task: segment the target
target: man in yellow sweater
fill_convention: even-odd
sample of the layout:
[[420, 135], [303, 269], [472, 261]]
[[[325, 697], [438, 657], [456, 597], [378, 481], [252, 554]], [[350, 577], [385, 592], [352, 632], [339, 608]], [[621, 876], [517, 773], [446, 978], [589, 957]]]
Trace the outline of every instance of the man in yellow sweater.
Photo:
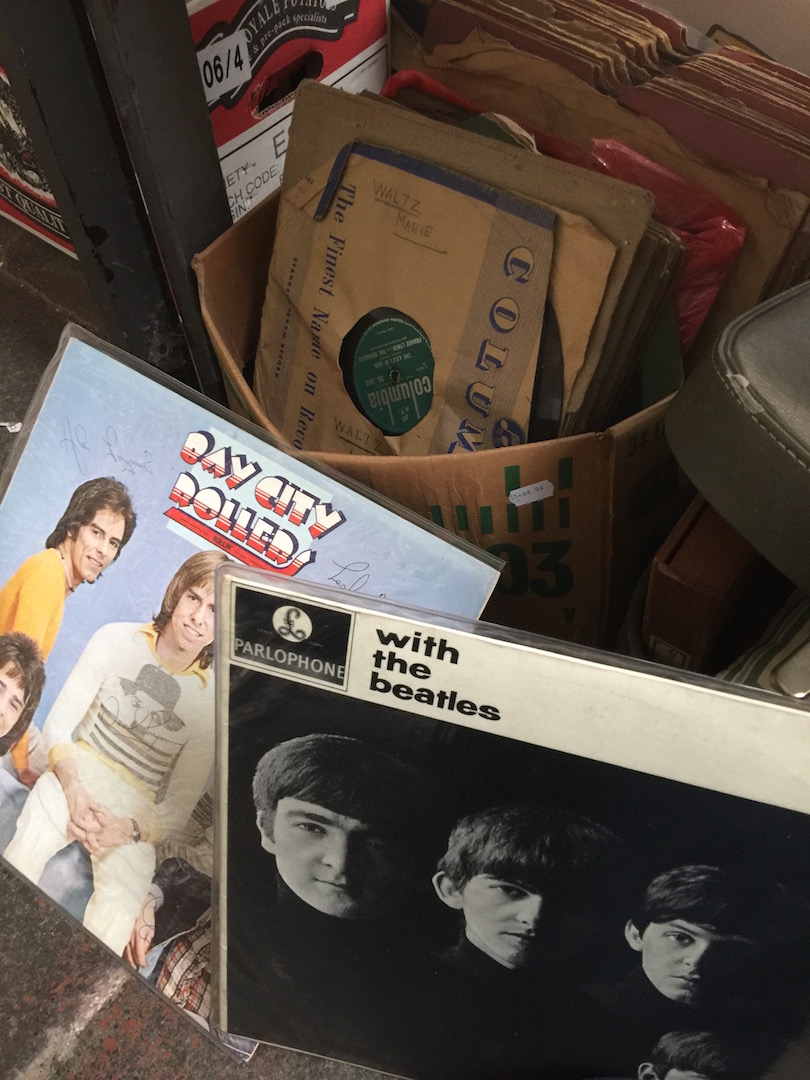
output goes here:
[[[44, 660], [48, 657], [61, 625], [66, 598], [83, 583], [93, 583], [118, 555], [131, 536], [137, 520], [127, 490], [123, 484], [112, 478], [101, 477], [87, 481], [77, 487], [58, 523], [46, 541], [45, 550], [33, 555], [25, 561], [0, 590], [0, 634], [15, 631], [26, 634], [36, 642]], [[29, 737], [27, 729], [11, 751], [12, 760], [20, 780], [30, 787], [37, 775], [29, 768]]]

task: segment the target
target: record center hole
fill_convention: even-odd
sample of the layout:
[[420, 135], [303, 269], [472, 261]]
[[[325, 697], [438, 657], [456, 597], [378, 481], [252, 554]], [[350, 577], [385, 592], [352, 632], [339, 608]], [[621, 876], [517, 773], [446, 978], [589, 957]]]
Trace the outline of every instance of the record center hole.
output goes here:
[[401, 376], [398, 370], [393, 369], [390, 374], [391, 384], [396, 385], [400, 380]]

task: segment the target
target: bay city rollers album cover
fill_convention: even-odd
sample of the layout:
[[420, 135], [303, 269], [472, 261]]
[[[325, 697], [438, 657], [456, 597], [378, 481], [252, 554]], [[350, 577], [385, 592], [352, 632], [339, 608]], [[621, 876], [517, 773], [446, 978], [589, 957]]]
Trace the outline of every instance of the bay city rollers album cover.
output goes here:
[[214, 695], [217, 671], [213, 660], [215, 567], [226, 562], [249, 564], [273, 574], [327, 582], [351, 592], [364, 590], [478, 616], [498, 577], [496, 561], [333, 475], [290, 456], [237, 417], [75, 327], [68, 327], [32, 405], [0, 486], [0, 848], [1, 857], [195, 1018], [207, 1021], [208, 952], [172, 944], [210, 908], [213, 838]]
[[219, 1024], [236, 1034], [421, 1080], [655, 1078], [750, 1080], [764, 1076], [806, 1021], [810, 991], [810, 792], [806, 709], [776, 697], [649, 665], [634, 665], [490, 625], [449, 618], [299, 582], [260, 578], [247, 569], [225, 566], [217, 572], [218, 642], [216, 908], [214, 914], [214, 993]]

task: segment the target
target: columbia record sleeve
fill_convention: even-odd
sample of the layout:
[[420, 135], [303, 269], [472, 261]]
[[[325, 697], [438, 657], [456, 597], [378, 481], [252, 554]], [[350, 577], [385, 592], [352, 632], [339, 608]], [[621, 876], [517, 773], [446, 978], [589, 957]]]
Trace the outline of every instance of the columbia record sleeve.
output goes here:
[[224, 566], [218, 573], [217, 830], [214, 982], [218, 1023], [234, 1033], [414, 1079], [630, 1077], [651, 1062], [703, 1076], [700, 1061], [724, 1061], [728, 1077], [760, 1077], [799, 1033], [808, 1012], [808, 921], [810, 917], [810, 792], [805, 708], [766, 694], [468, 621]]
[[526, 441], [553, 252], [556, 215], [545, 207], [408, 154], [357, 141], [347, 144], [337, 156], [282, 193], [256, 362], [256, 392], [273, 422], [298, 448], [380, 455], [445, 454], [516, 445]]

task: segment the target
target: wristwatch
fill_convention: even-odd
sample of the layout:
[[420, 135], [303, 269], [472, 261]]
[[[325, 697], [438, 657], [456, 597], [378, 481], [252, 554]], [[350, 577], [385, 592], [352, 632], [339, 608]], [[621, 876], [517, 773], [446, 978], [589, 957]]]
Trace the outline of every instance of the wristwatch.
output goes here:
[[130, 818], [133, 829], [132, 837], [130, 842], [134, 844], [142, 841], [142, 835], [138, 823], [135, 818]]

